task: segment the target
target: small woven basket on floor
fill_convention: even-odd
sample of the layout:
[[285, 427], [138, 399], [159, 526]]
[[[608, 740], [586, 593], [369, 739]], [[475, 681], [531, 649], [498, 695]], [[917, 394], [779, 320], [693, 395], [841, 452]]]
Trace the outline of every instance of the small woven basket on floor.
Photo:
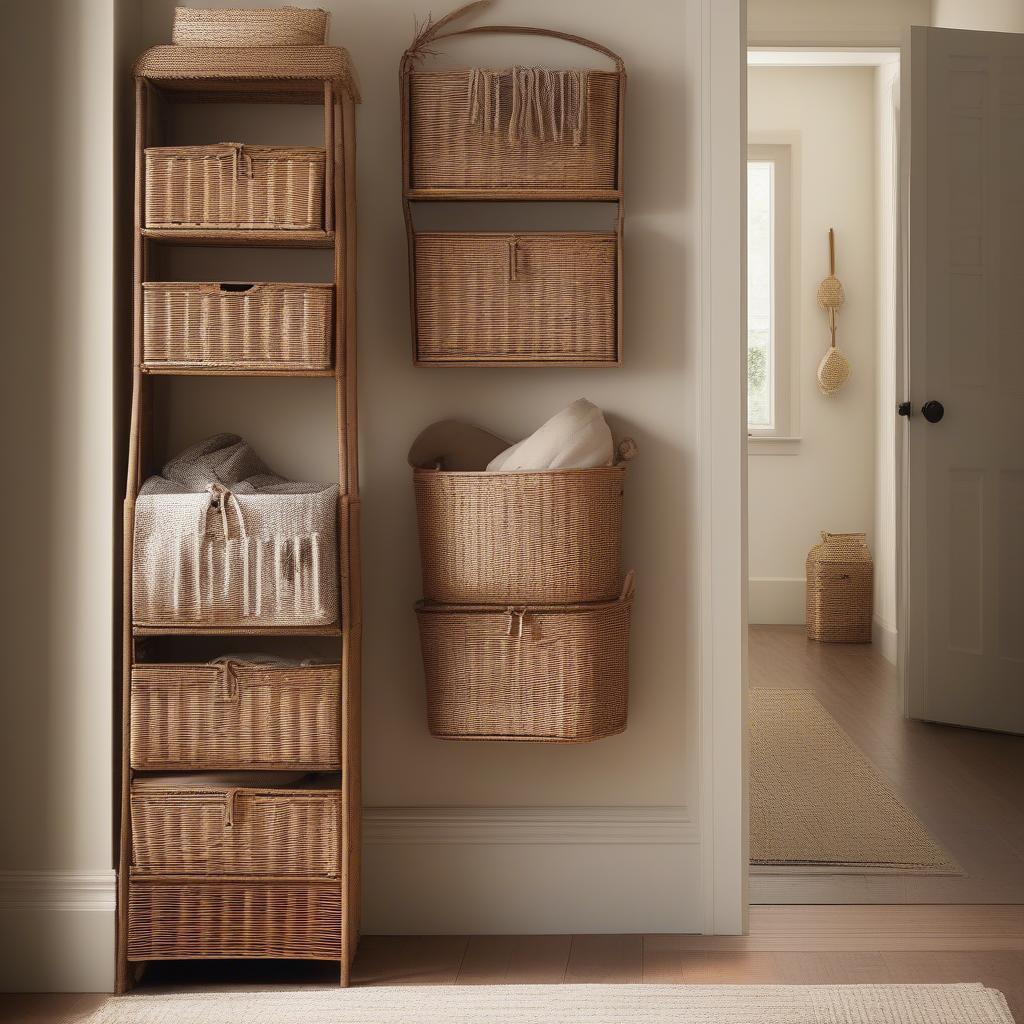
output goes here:
[[873, 590], [873, 561], [863, 533], [837, 534], [822, 532], [820, 542], [811, 549], [806, 560], [806, 626], [808, 638], [816, 641], [840, 643], [870, 643], [872, 638]]
[[616, 362], [618, 349], [617, 238], [614, 233], [586, 232], [522, 233], [421, 232], [415, 235], [415, 305], [416, 359], [424, 363], [504, 361]]
[[619, 733], [626, 727], [628, 700], [629, 640], [634, 578], [630, 572], [618, 600], [593, 604], [504, 607], [439, 605], [421, 601], [417, 607], [426, 684], [428, 723], [433, 736], [450, 739], [586, 742]]
[[225, 660], [209, 664], [134, 664], [131, 675], [131, 768], [155, 771], [252, 770], [337, 770], [339, 753], [338, 722], [340, 671], [337, 665], [295, 666]]
[[132, 582], [133, 619], [136, 625], [156, 626], [180, 624], [256, 626], [333, 624], [337, 619], [337, 485], [331, 485], [311, 494], [235, 493], [223, 488], [217, 493], [145, 494], [136, 498]]
[[619, 593], [621, 581], [620, 555], [622, 531], [625, 466], [538, 472], [449, 472], [425, 469], [413, 470], [425, 600], [442, 604], [574, 604], [613, 600]]
[[335, 783], [334, 789], [238, 788], [215, 786], [190, 788], [177, 784], [162, 789], [148, 783], [145, 788], [133, 787], [131, 798], [132, 874], [217, 876], [228, 875], [310, 876], [331, 877], [337, 875], [340, 808], [340, 793]]
[[293, 7], [234, 9], [201, 9], [186, 7], [175, 7], [171, 42], [176, 45], [211, 47], [271, 47], [324, 45], [327, 34], [327, 14], [324, 10]]
[[332, 364], [332, 329], [333, 285], [321, 284], [181, 282], [144, 282], [143, 287], [143, 362], [148, 366], [243, 367], [249, 369], [329, 369]]
[[145, 150], [145, 222], [147, 228], [242, 228], [322, 230], [325, 192], [325, 152], [323, 148], [250, 146], [236, 142], [200, 146], [150, 147]]

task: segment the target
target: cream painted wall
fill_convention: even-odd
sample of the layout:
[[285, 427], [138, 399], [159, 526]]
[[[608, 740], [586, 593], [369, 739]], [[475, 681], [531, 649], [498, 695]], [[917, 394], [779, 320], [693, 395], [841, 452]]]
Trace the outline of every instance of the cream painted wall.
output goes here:
[[[751, 46], [777, 45], [863, 46], [899, 46], [906, 25], [929, 25], [931, 18], [931, 0], [784, 0], [748, 0], [748, 41]], [[1004, 0], [1009, 5], [1017, 0]]]
[[[4, 7], [9, 22], [0, 42], [4, 129], [11, 157], [3, 162], [5, 213], [1, 259], [6, 370], [0, 377], [0, 432], [4, 439], [5, 499], [2, 504], [3, 572], [0, 577], [4, 640], [0, 722], [0, 798], [5, 810], [0, 856], [0, 986], [33, 987], [53, 961], [65, 963], [64, 986], [89, 986], [112, 973], [112, 769], [114, 528], [111, 513], [115, 490], [113, 364], [115, 2], [96, 0], [87, 7], [73, 0], [14, 0]], [[40, 899], [53, 911], [45, 920], [31, 911]]]
[[[869, 68], [750, 68], [748, 83], [748, 135], [753, 141], [794, 140], [792, 224], [794, 251], [792, 314], [799, 351], [800, 441], [795, 455], [749, 455], [750, 622], [804, 622], [804, 562], [821, 530], [873, 532], [874, 509], [876, 313], [874, 71]], [[816, 303], [817, 284], [827, 273], [827, 233], [830, 226], [836, 230], [837, 270], [848, 299], [839, 317], [838, 343], [853, 365], [850, 382], [837, 394], [826, 399], [817, 388], [815, 372], [829, 342], [826, 319]]]
[[974, 30], [1006, 32], [1024, 32], [1024, 4], [1019, 0], [932, 0], [932, 25], [939, 27]]
[[[332, 41], [348, 46], [359, 73], [365, 103], [358, 109], [360, 389], [365, 582], [364, 783], [371, 843], [380, 808], [451, 808], [482, 807], [499, 816], [510, 808], [538, 808], [554, 822], [583, 810], [632, 822], [635, 809], [658, 809], [667, 823], [691, 822], [696, 813], [695, 666], [695, 360], [697, 248], [695, 194], [699, 154], [692, 40], [684, 27], [692, 5], [663, 0], [645, 5], [644, 19], [626, 17], [618, 0], [497, 3], [488, 19], [545, 25], [586, 33], [621, 52], [630, 70], [627, 126], [626, 361], [623, 370], [549, 371], [416, 369], [411, 365], [406, 285], [406, 246], [401, 201], [397, 63], [427, 5], [418, 0], [380, 0], [372, 4], [332, 3]], [[581, 394], [605, 408], [617, 434], [636, 437], [642, 454], [629, 471], [626, 560], [638, 573], [629, 729], [620, 737], [585, 746], [445, 743], [427, 734], [413, 604], [420, 589], [407, 447], [421, 427], [442, 417], [462, 417], [517, 439]], [[516, 842], [514, 825], [505, 825], [499, 845], [461, 844], [451, 849], [424, 849], [407, 823], [404, 840], [366, 850], [367, 930], [677, 930], [699, 930], [696, 830], [691, 823], [675, 834], [686, 838], [657, 848], [632, 840], [610, 849], [597, 831], [585, 846], [502, 849], [504, 841]], [[218, 429], [239, 430], [285, 474], [333, 474], [332, 392], [320, 382], [191, 381], [168, 387], [166, 451]], [[314, 140], [316, 112], [280, 110], [261, 123], [229, 109], [200, 110], [189, 139]], [[587, 53], [559, 43], [471, 40], [445, 47], [455, 61], [588, 61]], [[169, 39], [173, 0], [146, 0], [143, 43]], [[167, 274], [224, 274], [224, 254], [177, 254]], [[469, 211], [469, 222], [485, 226], [520, 215], [508, 208]], [[232, 273], [255, 274], [261, 259], [237, 256]], [[301, 278], [317, 268], [294, 253], [289, 273]], [[478, 881], [487, 878], [489, 901], [481, 902]], [[429, 885], [419, 879], [426, 863], [433, 866]]]

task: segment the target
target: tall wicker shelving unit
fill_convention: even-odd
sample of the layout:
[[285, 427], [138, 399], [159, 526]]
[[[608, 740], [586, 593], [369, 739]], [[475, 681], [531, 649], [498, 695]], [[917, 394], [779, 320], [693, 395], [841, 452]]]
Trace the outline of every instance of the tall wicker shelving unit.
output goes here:
[[[360, 510], [357, 453], [355, 282], [355, 105], [358, 94], [345, 50], [324, 46], [250, 49], [178, 46], [154, 46], [140, 57], [135, 69], [134, 299], [132, 392], [127, 489], [124, 507], [124, 562], [121, 803], [118, 891], [117, 989], [130, 989], [145, 962], [162, 959], [289, 958], [337, 960], [342, 984], [346, 984], [358, 940], [360, 909], [360, 685], [361, 607], [359, 541]], [[133, 622], [132, 569], [136, 498], [144, 477], [155, 470], [151, 427], [155, 378], [162, 374], [225, 376], [306, 376], [332, 379], [335, 387], [339, 465], [338, 546], [338, 622], [327, 626], [270, 627], [201, 625], [141, 626]], [[145, 649], [148, 643], [196, 643], [195, 637], [324, 637], [337, 653], [327, 671], [335, 683], [337, 750], [328, 767], [340, 772], [335, 865], [319, 877], [229, 874], [147, 876], [136, 871], [132, 830], [133, 740], [132, 705], [133, 677], [141, 666], [153, 667]], [[333, 366], [301, 369], [247, 365], [148, 366], [144, 357], [143, 286], [150, 279], [156, 247], [184, 245], [320, 249], [333, 251]], [[147, 228], [145, 221], [145, 149], [159, 141], [162, 109], [175, 102], [292, 103], [323, 104], [325, 164], [322, 229], [305, 231], [243, 228]], [[145, 913], [136, 909], [134, 897], [147, 886], [164, 900], [154, 915], [151, 899]]]

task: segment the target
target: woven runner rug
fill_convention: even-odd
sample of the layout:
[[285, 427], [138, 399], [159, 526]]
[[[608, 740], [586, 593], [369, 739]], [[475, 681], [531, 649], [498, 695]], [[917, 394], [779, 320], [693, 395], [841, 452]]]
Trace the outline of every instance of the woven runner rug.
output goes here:
[[87, 1020], [89, 1024], [573, 1024], [818, 1024], [1014, 1024], [1002, 994], [979, 984], [934, 985], [776, 986], [650, 985], [410, 986], [379, 987], [283, 992], [130, 995], [114, 998]]
[[905, 806], [883, 777], [809, 691], [754, 688], [750, 692], [750, 856], [752, 864], [820, 867], [852, 872], [893, 872], [957, 875], [964, 872], [933, 838], [919, 818]]

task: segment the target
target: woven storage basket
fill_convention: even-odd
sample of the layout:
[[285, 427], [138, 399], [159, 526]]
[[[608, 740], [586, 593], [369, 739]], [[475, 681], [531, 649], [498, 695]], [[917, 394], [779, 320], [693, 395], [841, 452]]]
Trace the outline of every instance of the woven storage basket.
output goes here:
[[620, 558], [623, 513], [624, 465], [589, 469], [501, 473], [413, 470], [425, 600], [445, 604], [572, 604], [613, 600], [619, 593], [621, 577]]
[[143, 362], [148, 366], [242, 367], [248, 369], [329, 369], [332, 364], [332, 329], [333, 285], [319, 284], [180, 282], [147, 282], [143, 284]]
[[617, 359], [617, 237], [610, 233], [533, 233], [527, 234], [427, 232], [415, 235], [416, 357], [422, 363], [537, 360], [616, 363]]
[[132, 844], [132, 871], [136, 874], [217, 876], [224, 875], [317, 876], [332, 877], [337, 874], [339, 837], [340, 795], [336, 785], [333, 789], [316, 789], [199, 787], [191, 789], [178, 785], [165, 789], [133, 786], [131, 797]]
[[806, 626], [809, 639], [825, 642], [870, 643], [872, 638], [873, 592], [873, 564], [864, 533], [836, 534], [821, 532], [822, 541], [810, 550], [806, 563]]
[[583, 742], [617, 734], [627, 726], [629, 638], [634, 575], [630, 572], [619, 600], [586, 605], [503, 608], [491, 606], [451, 606], [420, 602], [417, 607], [426, 684], [428, 722], [431, 733], [441, 738], [568, 742]]
[[136, 498], [132, 582], [133, 619], [136, 625], [153, 626], [183, 624], [254, 626], [333, 624], [337, 619], [337, 484], [310, 494], [224, 493], [148, 494]]
[[322, 230], [325, 189], [325, 152], [322, 148], [249, 146], [235, 142], [201, 146], [153, 147], [145, 149], [145, 212], [146, 228], [250, 228]]
[[327, 14], [324, 10], [293, 7], [245, 9], [203, 9], [175, 7], [171, 42], [175, 45], [217, 47], [270, 47], [323, 45], [326, 41], [327, 29]]
[[340, 671], [337, 665], [300, 667], [226, 661], [215, 664], [135, 664], [131, 676], [131, 766], [140, 770], [244, 770], [248, 769], [329, 770], [338, 769], [338, 724]]
[[295, 958], [337, 960], [341, 954], [341, 886], [337, 880], [315, 882], [290, 880], [226, 881], [132, 880], [129, 887], [127, 957], [131, 960], [222, 958]]
[[[411, 71], [408, 76], [409, 183], [410, 189], [440, 189], [609, 190], [618, 190], [619, 102], [625, 79], [624, 72], [589, 71], [584, 73], [583, 125], [579, 141], [574, 141], [571, 129], [563, 128], [566, 102], [557, 97], [543, 115], [544, 137], [535, 123], [510, 141], [509, 121], [513, 114], [513, 76], [524, 70], [509, 68], [485, 72], [492, 98], [483, 117], [470, 118], [467, 100], [473, 81], [473, 70]], [[553, 84], [556, 97], [568, 92], [564, 77]]]

